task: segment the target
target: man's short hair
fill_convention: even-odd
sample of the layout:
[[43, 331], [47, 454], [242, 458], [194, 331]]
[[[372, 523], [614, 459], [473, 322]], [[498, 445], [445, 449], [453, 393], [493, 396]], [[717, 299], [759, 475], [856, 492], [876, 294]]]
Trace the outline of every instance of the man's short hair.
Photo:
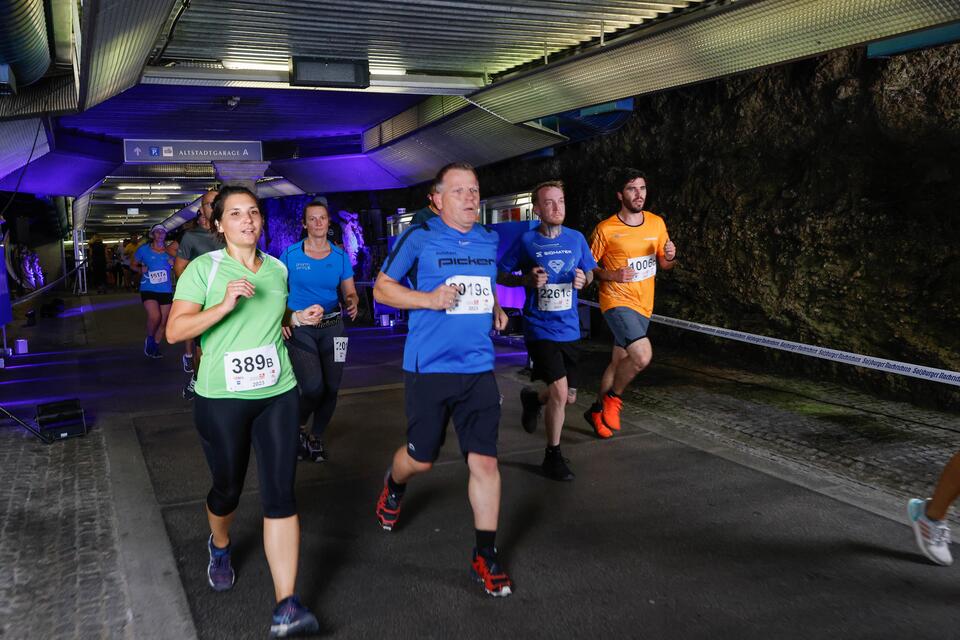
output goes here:
[[442, 167], [438, 172], [435, 178], [435, 182], [437, 185], [437, 193], [439, 193], [444, 177], [449, 171], [456, 170], [469, 171], [473, 173], [475, 177], [478, 177], [476, 170], [471, 164], [464, 162], [453, 162]]
[[441, 185], [441, 180], [435, 178], [431, 181], [428, 193], [428, 197], [435, 194], [439, 193], [440, 183]]
[[545, 189], [550, 188], [557, 188], [564, 192], [564, 183], [560, 180], [548, 180], [540, 183], [534, 187], [531, 193], [533, 203], [537, 205], [540, 192]]
[[618, 193], [622, 193], [626, 185], [633, 180], [640, 178], [644, 179], [645, 183], [649, 183], [649, 180], [644, 172], [636, 168], [624, 167], [620, 167], [613, 170], [612, 175], [612, 185]]

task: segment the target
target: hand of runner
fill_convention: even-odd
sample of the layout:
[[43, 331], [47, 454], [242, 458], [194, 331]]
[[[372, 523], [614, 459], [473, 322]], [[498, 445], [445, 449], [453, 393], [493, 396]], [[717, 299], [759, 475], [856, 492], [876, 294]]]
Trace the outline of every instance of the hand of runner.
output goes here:
[[436, 310], [446, 310], [455, 306], [459, 292], [456, 286], [452, 285], [443, 284], [434, 289], [430, 294], [430, 308]]
[[620, 283], [628, 282], [632, 281], [636, 274], [635, 269], [626, 266], [619, 269], [616, 273], [617, 275], [616, 282], [622, 282]]
[[525, 277], [527, 287], [532, 288], [541, 288], [546, 285], [548, 277], [546, 271], [542, 267], [538, 266], [532, 269]]
[[576, 268], [573, 283], [573, 288], [577, 290], [581, 290], [585, 286], [586, 282], [586, 276], [584, 272], [580, 268]]
[[318, 304], [314, 304], [304, 309], [299, 312], [299, 318], [302, 323], [308, 325], [316, 325], [320, 323], [324, 314], [324, 308]]
[[351, 320], [355, 320], [358, 314], [358, 301], [351, 298], [351, 299], [346, 300], [344, 307], [345, 312]]
[[292, 335], [292, 328], [288, 326], [281, 326], [282, 336], [284, 340], [289, 340]]
[[668, 240], [664, 246], [664, 256], [666, 260], [671, 261], [675, 260], [676, 254], [676, 248], [674, 243]]
[[235, 308], [240, 297], [251, 298], [255, 292], [255, 286], [245, 278], [229, 281], [227, 285], [224, 297], [221, 303], [226, 311], [231, 311]]
[[498, 331], [502, 331], [506, 329], [509, 320], [507, 315], [499, 305], [494, 306], [494, 329]]

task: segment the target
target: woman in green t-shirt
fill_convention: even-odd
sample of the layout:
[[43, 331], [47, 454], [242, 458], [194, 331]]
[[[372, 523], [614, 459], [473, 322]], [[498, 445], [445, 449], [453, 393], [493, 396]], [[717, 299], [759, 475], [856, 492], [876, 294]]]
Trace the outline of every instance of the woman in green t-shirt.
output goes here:
[[[264, 516], [264, 547], [277, 595], [270, 635], [280, 637], [312, 633], [318, 629], [317, 619], [294, 594], [299, 552], [300, 530], [294, 495], [299, 423], [296, 382], [280, 329], [286, 315], [287, 273], [282, 262], [257, 249], [264, 222], [256, 196], [245, 187], [224, 187], [214, 201], [211, 221], [215, 231], [223, 237], [226, 247], [193, 259], [179, 279], [167, 328], [168, 341], [176, 342], [200, 336], [204, 356], [198, 372], [194, 416], [213, 482], [205, 504], [210, 527], [208, 582], [217, 591], [231, 589], [235, 577], [230, 560], [230, 527], [241, 495], [251, 444], [256, 451]], [[315, 322], [323, 313], [316, 304], [300, 312]]]

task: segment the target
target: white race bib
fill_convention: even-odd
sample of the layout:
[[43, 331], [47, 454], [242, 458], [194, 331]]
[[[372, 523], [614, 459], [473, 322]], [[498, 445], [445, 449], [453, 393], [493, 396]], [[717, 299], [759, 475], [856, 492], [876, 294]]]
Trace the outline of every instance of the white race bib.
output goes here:
[[656, 253], [645, 256], [637, 257], [628, 259], [627, 266], [634, 270], [635, 274], [631, 281], [635, 282], [645, 280], [654, 277], [657, 271], [657, 264]]
[[264, 388], [272, 386], [277, 383], [280, 375], [280, 363], [275, 344], [268, 345], [242, 351], [228, 352], [224, 355], [224, 368], [227, 390], [231, 392], [237, 392]]
[[150, 283], [155, 285], [160, 284], [166, 283], [168, 280], [168, 273], [166, 269], [161, 270], [148, 271], [147, 275]]
[[345, 362], [348, 344], [348, 337], [334, 337], [334, 362], [340, 363]]
[[572, 301], [573, 283], [562, 283], [560, 284], [546, 284], [544, 287], [537, 289], [537, 297], [538, 309], [541, 311], [562, 311], [571, 309], [572, 305]]
[[457, 287], [459, 295], [454, 306], [445, 311], [449, 314], [475, 314], [492, 313], [494, 304], [494, 294], [489, 276], [462, 276], [458, 275], [446, 279], [445, 284]]

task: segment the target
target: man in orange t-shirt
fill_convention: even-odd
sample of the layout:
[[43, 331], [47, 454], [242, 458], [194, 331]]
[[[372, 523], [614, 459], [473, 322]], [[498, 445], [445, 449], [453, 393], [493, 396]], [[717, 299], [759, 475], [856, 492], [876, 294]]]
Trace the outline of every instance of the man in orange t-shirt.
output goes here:
[[674, 267], [676, 255], [675, 245], [669, 238], [663, 218], [643, 209], [647, 194], [646, 176], [636, 169], [625, 169], [617, 183], [621, 211], [596, 225], [591, 240], [591, 250], [598, 264], [594, 272], [599, 283], [601, 311], [615, 338], [611, 361], [603, 374], [597, 399], [584, 416], [599, 437], [608, 438], [620, 429], [621, 396], [627, 386], [652, 360], [652, 347], [647, 332], [653, 309], [656, 269], [668, 270]]

